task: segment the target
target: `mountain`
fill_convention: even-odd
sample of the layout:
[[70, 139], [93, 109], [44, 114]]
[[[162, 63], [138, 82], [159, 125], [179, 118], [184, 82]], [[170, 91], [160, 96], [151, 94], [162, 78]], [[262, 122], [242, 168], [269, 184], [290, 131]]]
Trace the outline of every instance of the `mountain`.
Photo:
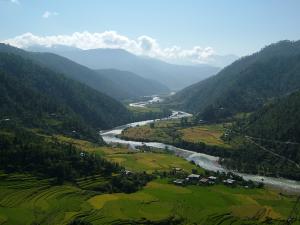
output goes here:
[[131, 115], [123, 105], [117, 101], [85, 85], [66, 77], [62, 74], [41, 66], [30, 60], [11, 53], [0, 53], [0, 89], [1, 93], [0, 102], [0, 116], [1, 120], [21, 124], [26, 127], [33, 128], [39, 128], [51, 132], [55, 132], [67, 134], [78, 137], [99, 138], [96, 132], [100, 129], [106, 129], [126, 123], [131, 120]]
[[[64, 57], [51, 53], [30, 52], [26, 51], [4, 44], [0, 44], [0, 52], [8, 52], [13, 53], [32, 60], [42, 66], [49, 68], [54, 71], [59, 73], [63, 73], [65, 76], [83, 83], [91, 87], [116, 99], [121, 100], [135, 97], [142, 96], [146, 93], [148, 95], [165, 93], [168, 92], [168, 88], [160, 83], [148, 80], [137, 76], [132, 74], [130, 81], [122, 78], [123, 75], [128, 78], [129, 76], [127, 72], [118, 71], [119, 79], [123, 79], [124, 85], [120, 85], [119, 80], [110, 78], [102, 72], [100, 73], [92, 70], [86, 67], [72, 61]], [[137, 79], [140, 81], [137, 83], [144, 87], [146, 91], [141, 91], [141, 88], [135, 85], [131, 85], [130, 83], [133, 79]], [[149, 85], [153, 90], [145, 88]]]
[[[247, 173], [261, 174], [267, 176], [285, 177], [296, 180], [300, 180], [300, 94], [300, 90], [287, 96], [284, 96], [269, 103], [246, 118], [240, 119], [234, 124], [233, 129], [237, 132], [231, 132], [232, 136], [238, 135], [237, 141], [234, 143], [240, 143], [238, 148], [233, 151], [230, 158], [225, 159], [224, 163], [227, 168]], [[245, 140], [241, 142], [242, 138]]]
[[[298, 92], [293, 93], [265, 106], [261, 109], [251, 115], [247, 121], [246, 125], [244, 126], [246, 133], [252, 136], [266, 139], [275, 140], [296, 142], [300, 142], [300, 91], [296, 91]], [[299, 157], [300, 160], [300, 154]]]
[[80, 50], [72, 48], [65, 50], [61, 47], [55, 48], [38, 48], [36, 47], [32, 50], [50, 51], [70, 59], [71, 60], [93, 69], [115, 69], [129, 71], [148, 79], [155, 80], [167, 86], [173, 90], [178, 90], [215, 74], [219, 71], [219, 68], [206, 65], [197, 66], [181, 65], [170, 64], [153, 58], [138, 56], [121, 49], [102, 49]]
[[170, 91], [166, 86], [154, 80], [147, 79], [140, 76], [131, 72], [112, 69], [104, 69], [100, 70], [96, 70], [96, 71], [100, 76], [105, 78], [113, 83], [115, 88], [119, 90], [123, 94], [118, 98], [121, 99], [125, 99], [138, 97], [143, 96], [148, 96], [156, 94], [169, 93]]
[[229, 66], [225, 68], [216, 75], [212, 77], [188, 87], [179, 92], [170, 99], [169, 103], [178, 108], [184, 109], [191, 112], [197, 113], [201, 112], [203, 119], [212, 120], [216, 118], [231, 116], [240, 112], [251, 112], [261, 107], [270, 99], [288, 94], [300, 88], [300, 41], [293, 42], [291, 41], [282, 41], [275, 44], [270, 45], [264, 48], [260, 51], [252, 55], [240, 59], [236, 61]]

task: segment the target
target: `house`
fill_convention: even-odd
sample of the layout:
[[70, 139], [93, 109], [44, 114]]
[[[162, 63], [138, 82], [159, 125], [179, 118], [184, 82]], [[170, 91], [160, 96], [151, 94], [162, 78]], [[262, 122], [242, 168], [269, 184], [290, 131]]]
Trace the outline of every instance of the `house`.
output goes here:
[[235, 183], [235, 180], [231, 179], [225, 179], [227, 180], [223, 180], [223, 183], [231, 185]]
[[182, 170], [182, 168], [176, 167], [174, 167], [173, 170], [177, 172], [183, 171]]
[[185, 180], [181, 179], [177, 179], [172, 182], [176, 185], [184, 185], [185, 184]]
[[189, 181], [190, 180], [199, 180], [200, 179], [200, 175], [196, 174], [191, 174], [187, 177]]
[[218, 178], [214, 176], [209, 176], [208, 179], [214, 181]]
[[210, 181], [206, 178], [201, 178], [199, 181], [199, 183], [204, 184], [208, 184], [208, 181]]
[[124, 173], [126, 175], [131, 175], [133, 173], [131, 171], [127, 170], [125, 170]]

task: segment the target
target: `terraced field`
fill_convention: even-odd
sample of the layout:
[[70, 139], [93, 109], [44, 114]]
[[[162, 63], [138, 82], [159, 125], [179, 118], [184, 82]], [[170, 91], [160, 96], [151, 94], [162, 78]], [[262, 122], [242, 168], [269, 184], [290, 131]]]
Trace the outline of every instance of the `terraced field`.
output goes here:
[[[129, 218], [133, 221], [143, 217], [147, 220], [165, 220], [169, 218], [180, 218], [188, 224], [229, 224], [233, 222], [241, 225], [243, 220], [248, 223], [252, 222], [265, 221], [266, 218], [272, 218], [279, 223], [279, 220], [284, 218], [292, 205], [292, 199], [280, 196], [274, 192], [259, 189], [251, 190], [239, 189], [241, 188], [234, 189], [222, 186], [206, 187], [188, 186], [190, 187], [180, 187], [169, 184], [164, 180], [158, 180], [148, 184], [146, 188], [140, 192], [128, 195], [118, 194], [99, 196], [95, 196], [89, 200], [95, 208], [100, 207], [103, 211], [111, 214], [111, 217], [116, 217], [124, 220]], [[268, 205], [263, 205], [264, 201], [268, 201]]]
[[[151, 182], [140, 191], [130, 194], [119, 193], [105, 194], [91, 190], [104, 184], [108, 181], [100, 176], [92, 176], [79, 179], [74, 183], [57, 186], [52, 185], [53, 181], [48, 179], [39, 179], [27, 174], [15, 174], [7, 175], [0, 172], [0, 225], [24, 225], [43, 224], [68, 225], [71, 221], [80, 219], [89, 222], [94, 225], [107, 224], [119, 225], [130, 224], [198, 224], [209, 225], [216, 224], [220, 225], [265, 224], [282, 224], [289, 214], [295, 201], [295, 197], [288, 197], [271, 190], [261, 189], [232, 188], [223, 185], [207, 186], [189, 186], [183, 187], [173, 185], [169, 179], [157, 179]], [[195, 166], [173, 155], [149, 152], [133, 153], [125, 148], [99, 147], [86, 142], [78, 141], [77, 145], [81, 145], [83, 150], [94, 152], [114, 161], [118, 161], [128, 169], [135, 171], [169, 170], [173, 167], [180, 167], [188, 171]], [[299, 220], [292, 225], [300, 225]], [[75, 140], [66, 139], [70, 142]]]
[[29, 175], [11, 175], [7, 177], [1, 177], [0, 186], [0, 212], [1, 224], [17, 225], [24, 224], [31, 224], [35, 222], [38, 224], [64, 224], [64, 221], [68, 221], [70, 216], [78, 211], [85, 209], [89, 209], [89, 204], [85, 204], [85, 200], [92, 196], [88, 192], [71, 185], [54, 186], [50, 184], [52, 180], [39, 180]]
[[[269, 218], [274, 219], [272, 224], [281, 224], [282, 220], [287, 216], [295, 200], [294, 198], [285, 197], [275, 192], [262, 189], [254, 189], [250, 190], [239, 188], [230, 188], [222, 185], [207, 187], [192, 186], [182, 187], [169, 184], [167, 180], [158, 180], [151, 182], [141, 191], [131, 194], [125, 194], [121, 193], [100, 195], [94, 192], [86, 191], [72, 185], [50, 186], [48, 180], [39, 180], [28, 175], [15, 175], [0, 179], [0, 224], [9, 224], [13, 225], [26, 224], [58, 224], [67, 224], [75, 218], [81, 218], [94, 224], [153, 224], [157, 222], [168, 224], [257, 224]], [[86, 182], [81, 181], [81, 186]]]

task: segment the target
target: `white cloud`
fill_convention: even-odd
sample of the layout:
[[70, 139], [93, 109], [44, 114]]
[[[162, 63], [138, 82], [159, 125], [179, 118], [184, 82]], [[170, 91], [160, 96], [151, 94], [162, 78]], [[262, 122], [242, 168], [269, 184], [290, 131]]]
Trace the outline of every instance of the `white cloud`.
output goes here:
[[[165, 48], [162, 48], [154, 38], [144, 35], [135, 39], [131, 39], [123, 35], [118, 34], [116, 31], [107, 31], [100, 33], [92, 33], [86, 31], [82, 32], [76, 32], [70, 35], [37, 36], [31, 33], [25, 33], [19, 36], [2, 41], [4, 42], [20, 48], [26, 48], [35, 45], [40, 45], [46, 47], [50, 47], [54, 45], [63, 45], [75, 47], [82, 49], [109, 48], [119, 48], [124, 49], [132, 53], [156, 58], [171, 62], [190, 64], [195, 63], [206, 63], [211, 61], [215, 52], [213, 48], [209, 47], [205, 47], [195, 46], [189, 49], [187, 49], [177, 46], [173, 46]], [[48, 18], [51, 14], [45, 12], [43, 17]]]
[[20, 4], [19, 0], [8, 0], [12, 3], [15, 4], [20, 5]]
[[45, 11], [42, 16], [42, 17], [46, 19], [50, 17], [51, 16], [56, 16], [59, 14], [56, 12]]

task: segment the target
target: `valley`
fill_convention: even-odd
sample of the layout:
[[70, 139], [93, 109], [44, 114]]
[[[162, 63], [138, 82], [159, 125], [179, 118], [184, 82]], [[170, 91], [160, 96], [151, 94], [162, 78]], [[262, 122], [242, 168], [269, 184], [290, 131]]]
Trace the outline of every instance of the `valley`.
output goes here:
[[[186, 127], [188, 122], [187, 118], [191, 118], [191, 114], [173, 111], [173, 115], [162, 119], [142, 121], [121, 126], [109, 131], [99, 132], [106, 143], [118, 143], [127, 145], [133, 148], [140, 146], [147, 146], [167, 150], [172, 152], [179, 156], [184, 158], [189, 161], [193, 161], [198, 165], [207, 170], [214, 171], [231, 171], [222, 166], [219, 161], [219, 156], [228, 156], [229, 152], [235, 150], [230, 148], [230, 144], [225, 142], [221, 137], [225, 132], [225, 128], [222, 126], [229, 126], [228, 124], [206, 125], [182, 129], [182, 127]], [[268, 177], [261, 175], [254, 175], [242, 173], [232, 170], [237, 174], [256, 182], [263, 182], [265, 184], [283, 191], [294, 192], [299, 192], [300, 188], [300, 182], [279, 178]], [[184, 146], [180, 143], [176, 143], [175, 139], [178, 138], [178, 132], [189, 132], [194, 129], [201, 130], [200, 135], [194, 132], [193, 133], [198, 139], [199, 144], [195, 146], [195, 141], [192, 137], [192, 145], [184, 142]], [[187, 133], [183, 133], [183, 141], [185, 137]], [[164, 132], [167, 128], [168, 132]], [[171, 135], [167, 134], [171, 131]], [[208, 147], [204, 147], [206, 143]], [[194, 153], [198, 151], [200, 153]]]
[[299, 14], [300, 2], [292, 0], [241, 1], [237, 0], [220, 1], [198, 0], [181, 1], [163, 0], [90, 1], [50, 0], [36, 1], [14, 0], [0, 0], [0, 73], [0, 225], [300, 225], [300, 45]]
[[[105, 182], [105, 178], [97, 176], [88, 176], [76, 180], [75, 184], [67, 183], [60, 185], [51, 185], [51, 180], [38, 178], [28, 174], [6, 174], [1, 172], [0, 181], [1, 199], [0, 216], [2, 224], [8, 223], [13, 225], [22, 223], [29, 224], [49, 223], [56, 224], [69, 224], [73, 221], [83, 221], [94, 224], [119, 224], [126, 223], [133, 224], [146, 223], [151, 224], [162, 223], [173, 224], [192, 223], [202, 221], [206, 224], [226, 224], [234, 222], [236, 224], [264, 224], [265, 219], [272, 220], [274, 224], [281, 224], [287, 216], [295, 200], [292, 196], [281, 194], [277, 190], [255, 188], [250, 190], [243, 187], [229, 187], [224, 185], [202, 186], [195, 185], [177, 186], [170, 182], [174, 179], [168, 175], [151, 181], [141, 190], [131, 194], [117, 193], [102, 193], [98, 191], [93, 191], [101, 182]], [[65, 143], [70, 143], [86, 152], [98, 154], [109, 160], [119, 163], [134, 172], [170, 172], [175, 167], [187, 172], [194, 170], [203, 175], [203, 170], [183, 159], [163, 152], [138, 152], [123, 146], [107, 147], [96, 146], [90, 142], [57, 136], [57, 139]], [[208, 204], [213, 207], [207, 208]]]

